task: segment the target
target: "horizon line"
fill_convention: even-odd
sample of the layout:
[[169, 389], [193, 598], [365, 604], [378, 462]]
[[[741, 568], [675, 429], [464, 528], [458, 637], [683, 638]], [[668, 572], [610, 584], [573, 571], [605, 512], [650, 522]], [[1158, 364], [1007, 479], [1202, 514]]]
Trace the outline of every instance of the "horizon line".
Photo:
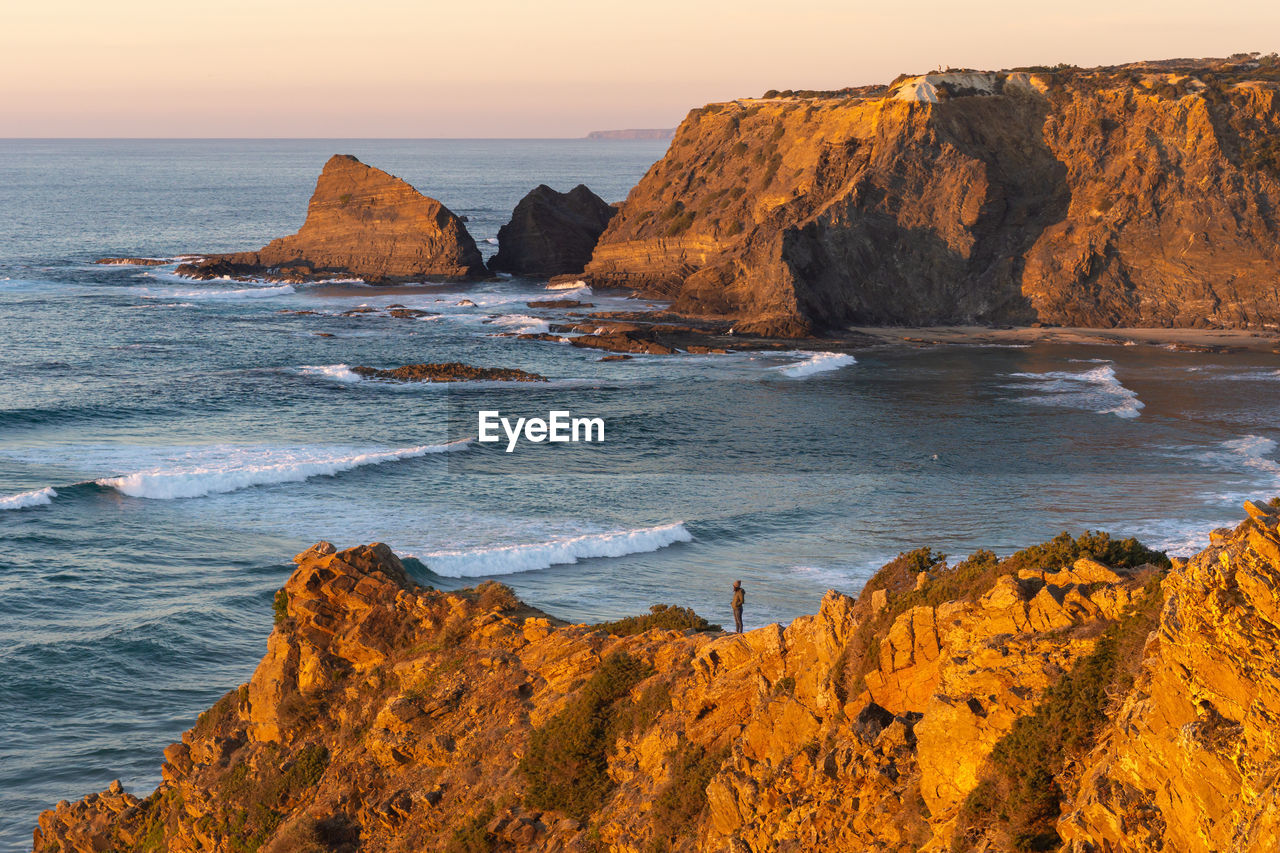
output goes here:
[[[0, 142], [25, 141], [588, 141], [611, 142], [669, 142], [669, 139], [601, 139], [591, 140], [588, 135], [576, 136], [455, 136], [424, 137], [408, 136], [300, 136], [296, 137], [278, 136], [193, 136], [189, 137], [133, 136], [0, 136]], [[592, 133], [613, 131], [590, 131]], [[631, 130], [629, 127], [617, 130]]]

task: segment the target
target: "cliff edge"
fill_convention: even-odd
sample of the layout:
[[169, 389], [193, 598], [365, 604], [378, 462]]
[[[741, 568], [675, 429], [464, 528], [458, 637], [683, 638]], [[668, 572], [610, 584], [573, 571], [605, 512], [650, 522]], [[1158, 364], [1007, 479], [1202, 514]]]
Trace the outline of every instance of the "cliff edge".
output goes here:
[[371, 282], [399, 281], [427, 278], [460, 278], [486, 274], [480, 251], [461, 220], [440, 202], [423, 195], [401, 179], [366, 165], [351, 155], [334, 155], [325, 165], [317, 181], [304, 224], [296, 234], [276, 239], [258, 251], [212, 255], [178, 266], [177, 273], [199, 279], [258, 275], [273, 280], [296, 282], [353, 275]]
[[997, 72], [953, 72], [901, 78], [887, 88], [779, 95], [710, 105], [688, 114], [666, 154], [637, 185], [603, 236], [585, 273], [597, 284], [623, 286], [672, 299], [680, 313], [734, 318], [743, 332], [796, 335], [857, 325], [913, 325], [1040, 322], [1072, 326], [1265, 327], [1280, 323], [1276, 284], [1280, 269], [1280, 63], [1273, 57], [1148, 63], [1093, 69], [1063, 68]]
[[384, 544], [338, 551], [324, 542], [305, 552], [276, 600], [277, 618], [264, 658], [249, 683], [229, 692], [164, 753], [163, 782], [144, 800], [119, 786], [42, 813], [34, 837], [35, 851], [648, 850], [1269, 850], [1277, 831], [1276, 716], [1280, 691], [1273, 664], [1280, 649], [1280, 519], [1274, 506], [1249, 504], [1250, 517], [1234, 530], [1217, 530], [1209, 547], [1186, 564], [1103, 534], [1063, 536], [1003, 559], [983, 550], [952, 566], [928, 548], [901, 555], [875, 575], [857, 599], [829, 591], [816, 614], [732, 636], [675, 607], [607, 625], [566, 625], [521, 604], [499, 583], [448, 594], [417, 585]]

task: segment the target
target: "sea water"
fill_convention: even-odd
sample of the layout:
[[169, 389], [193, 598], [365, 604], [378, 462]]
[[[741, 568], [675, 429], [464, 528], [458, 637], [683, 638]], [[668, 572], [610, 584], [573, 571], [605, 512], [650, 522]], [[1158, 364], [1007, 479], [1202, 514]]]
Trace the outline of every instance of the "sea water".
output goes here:
[[[617, 202], [662, 153], [664, 143], [560, 141], [360, 141], [0, 141], [0, 685], [0, 849], [25, 850], [39, 810], [102, 788], [117, 777], [140, 796], [157, 784], [162, 750], [223, 692], [248, 679], [266, 646], [273, 592], [289, 577], [291, 556], [323, 538], [342, 547], [383, 540], [405, 557], [420, 581], [449, 589], [499, 577], [531, 604], [572, 621], [617, 618], [662, 602], [690, 606], [714, 621], [728, 622], [731, 581], [744, 581], [747, 628], [814, 612], [829, 587], [854, 595], [874, 569], [902, 550], [931, 545], [958, 559], [982, 546], [1003, 554], [1066, 530], [1104, 529], [1185, 555], [1204, 545], [1209, 529], [1238, 520], [1241, 500], [1279, 492], [1280, 363], [1268, 353], [1198, 354], [1145, 346], [878, 348], [850, 354], [798, 351], [600, 360], [601, 352], [499, 335], [546, 330], [565, 315], [525, 304], [549, 296], [545, 281], [510, 278], [468, 286], [374, 288], [347, 281], [305, 286], [177, 279], [172, 267], [93, 266], [97, 256], [155, 256], [253, 248], [300, 226], [316, 174], [331, 153], [349, 153], [404, 178], [460, 214], [487, 256], [514, 203], [539, 182], [564, 191], [581, 182]], [[488, 444], [473, 441], [481, 409], [526, 418], [560, 410], [605, 421], [605, 442]], [[350, 369], [437, 361], [540, 372], [549, 382], [398, 385], [364, 379]], [[593, 302], [596, 310], [641, 310], [658, 304], [580, 288], [549, 295]], [[433, 312], [420, 318], [391, 318], [385, 309], [396, 304]]]

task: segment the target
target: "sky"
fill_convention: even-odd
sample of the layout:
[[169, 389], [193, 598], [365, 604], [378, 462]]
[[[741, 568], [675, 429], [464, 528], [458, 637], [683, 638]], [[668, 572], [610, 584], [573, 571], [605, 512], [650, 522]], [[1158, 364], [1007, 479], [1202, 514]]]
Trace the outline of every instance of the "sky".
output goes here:
[[769, 89], [831, 88], [880, 82], [941, 67], [997, 68], [1033, 64], [1109, 64], [1134, 60], [1280, 50], [1280, 3], [1269, 0], [1202, 2], [1123, 0], [918, 2], [807, 0], [590, 0], [363, 0], [0, 0], [0, 137], [318, 137], [322, 138], [577, 137], [601, 128], [674, 127], [690, 109], [714, 101], [759, 95]]

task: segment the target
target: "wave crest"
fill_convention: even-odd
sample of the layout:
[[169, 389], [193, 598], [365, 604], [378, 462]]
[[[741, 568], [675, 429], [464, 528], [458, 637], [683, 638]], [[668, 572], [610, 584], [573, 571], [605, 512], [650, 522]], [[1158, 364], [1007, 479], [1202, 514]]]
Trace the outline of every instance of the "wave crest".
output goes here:
[[434, 574], [458, 578], [511, 574], [548, 568], [553, 565], [572, 564], [582, 559], [624, 556], [630, 554], [655, 551], [679, 542], [692, 541], [693, 537], [681, 522], [664, 525], [606, 533], [581, 535], [537, 543], [468, 550], [442, 551], [425, 555], [423, 561]]
[[[1144, 405], [1135, 392], [1123, 385], [1116, 376], [1113, 363], [1107, 362], [1097, 367], [1079, 372], [1065, 371], [1052, 371], [1041, 373], [1013, 373], [1013, 377], [1031, 381], [1038, 394], [1020, 399], [1019, 402], [1083, 409], [1100, 414], [1110, 414], [1127, 419], [1139, 417]], [[1025, 386], [1005, 386], [1017, 390]]]
[[167, 467], [159, 467], [95, 481], [98, 485], [112, 488], [127, 496], [162, 500], [199, 497], [236, 491], [254, 486], [303, 481], [318, 476], [330, 476], [359, 467], [378, 464], [431, 454], [466, 449], [471, 439], [456, 442], [375, 451], [336, 453], [322, 449], [260, 449], [230, 448], [213, 457]]
[[811, 355], [799, 363], [779, 368], [779, 372], [791, 378], [801, 378], [818, 373], [836, 370], [849, 365], [856, 364], [856, 359], [852, 356], [844, 353], [820, 352]]
[[40, 489], [34, 490], [6, 497], [0, 498], [0, 510], [12, 510], [50, 504], [53, 498], [57, 497], [57, 493], [51, 486]]

